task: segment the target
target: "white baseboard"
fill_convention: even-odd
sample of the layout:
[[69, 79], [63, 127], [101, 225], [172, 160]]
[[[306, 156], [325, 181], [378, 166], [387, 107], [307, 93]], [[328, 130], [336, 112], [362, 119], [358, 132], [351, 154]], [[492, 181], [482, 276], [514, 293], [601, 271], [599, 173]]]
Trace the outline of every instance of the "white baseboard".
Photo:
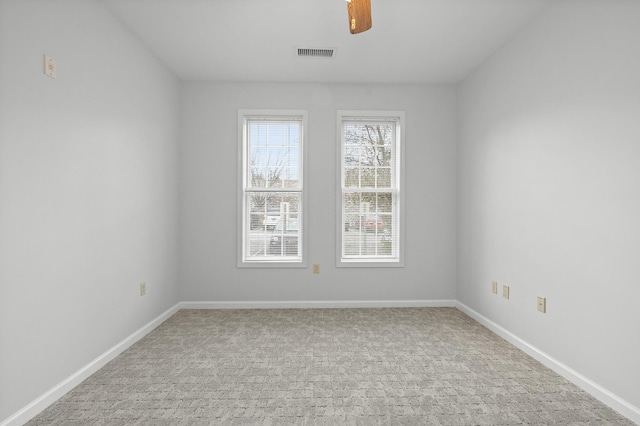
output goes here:
[[481, 324], [558, 374], [562, 376], [596, 398], [632, 421], [640, 425], [640, 409], [621, 398], [562, 363], [553, 358], [477, 312], [460, 302], [456, 302], [456, 307], [461, 311]]
[[180, 308], [178, 303], [136, 331], [95, 359], [72, 375], [67, 378], [8, 418], [1, 422], [0, 426], [21, 426], [27, 422], [93, 374], [146, 335], [177, 312]]
[[180, 302], [180, 309], [292, 309], [347, 308], [379, 308], [402, 307], [456, 307], [456, 300], [395, 300], [361, 301], [353, 300], [351, 301], [221, 301], [199, 302]]

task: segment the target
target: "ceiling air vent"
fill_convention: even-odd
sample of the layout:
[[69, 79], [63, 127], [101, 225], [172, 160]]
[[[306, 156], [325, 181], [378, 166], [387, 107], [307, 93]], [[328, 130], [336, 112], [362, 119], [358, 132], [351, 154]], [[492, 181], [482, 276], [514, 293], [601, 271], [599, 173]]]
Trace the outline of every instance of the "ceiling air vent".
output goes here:
[[297, 57], [311, 57], [328, 58], [332, 58], [334, 54], [335, 49], [329, 48], [297, 48]]

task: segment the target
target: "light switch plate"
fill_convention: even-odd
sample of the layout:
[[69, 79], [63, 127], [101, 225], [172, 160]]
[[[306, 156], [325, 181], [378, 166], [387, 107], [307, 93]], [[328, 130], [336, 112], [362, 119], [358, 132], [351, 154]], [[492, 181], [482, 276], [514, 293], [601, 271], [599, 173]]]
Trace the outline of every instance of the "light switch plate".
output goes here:
[[546, 313], [546, 298], [542, 297], [538, 297], [537, 300], [537, 307], [538, 311], [543, 312], [541, 313]]

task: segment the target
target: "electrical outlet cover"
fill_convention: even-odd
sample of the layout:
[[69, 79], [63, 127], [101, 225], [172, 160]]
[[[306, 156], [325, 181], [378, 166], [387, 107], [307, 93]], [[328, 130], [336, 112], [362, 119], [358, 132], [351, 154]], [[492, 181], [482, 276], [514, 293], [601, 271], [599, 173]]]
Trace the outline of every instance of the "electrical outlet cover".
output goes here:
[[45, 60], [45, 64], [44, 62], [45, 70], [45, 75], [46, 75], [53, 79], [56, 79], [57, 74], [57, 70], [56, 61], [52, 58], [47, 55], [46, 54], [44, 58]]

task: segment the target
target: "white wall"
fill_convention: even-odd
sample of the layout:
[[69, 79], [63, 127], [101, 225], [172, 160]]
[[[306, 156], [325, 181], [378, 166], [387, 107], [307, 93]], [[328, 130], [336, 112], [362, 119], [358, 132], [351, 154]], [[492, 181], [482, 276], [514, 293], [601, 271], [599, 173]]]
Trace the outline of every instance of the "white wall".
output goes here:
[[[98, 1], [0, 0], [0, 422], [60, 382], [177, 302], [177, 181], [178, 85], [176, 80], [110, 16]], [[53, 56], [58, 63], [58, 77], [55, 81], [43, 75], [43, 53]], [[139, 297], [138, 285], [147, 282], [147, 296]]]
[[[180, 190], [181, 220], [180, 269], [181, 301], [304, 301], [453, 299], [455, 295], [455, 93], [452, 87], [309, 84], [279, 84], [189, 83], [183, 87]], [[237, 112], [240, 108], [308, 109], [309, 113], [308, 162], [308, 269], [249, 270], [236, 268], [237, 132]], [[336, 186], [336, 113], [338, 109], [406, 110], [406, 263], [404, 268], [335, 268]], [[321, 264], [321, 274], [312, 275], [311, 263]]]
[[[640, 407], [640, 222], [640, 2], [619, 0], [604, 1], [578, 0], [554, 2], [541, 18], [464, 81], [459, 87], [458, 300], [636, 407]], [[490, 293], [492, 279], [511, 286], [511, 300]], [[536, 296], [547, 297], [548, 313], [536, 312]]]

